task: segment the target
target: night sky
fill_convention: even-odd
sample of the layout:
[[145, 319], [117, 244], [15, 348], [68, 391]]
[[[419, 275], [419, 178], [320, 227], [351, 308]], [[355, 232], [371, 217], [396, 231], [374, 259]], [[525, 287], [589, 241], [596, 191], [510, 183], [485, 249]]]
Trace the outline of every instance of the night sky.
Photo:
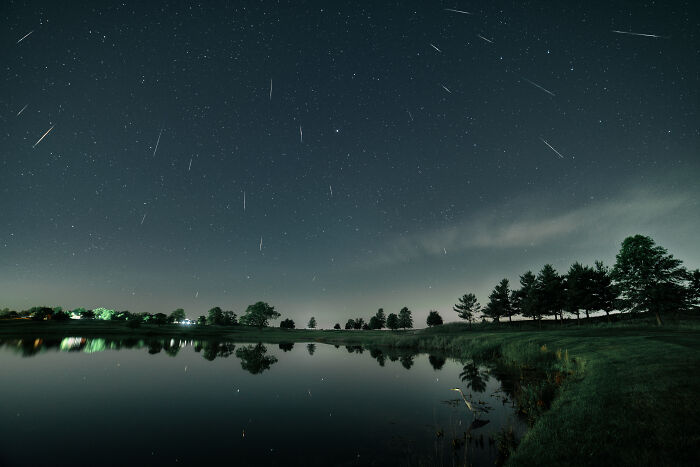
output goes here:
[[300, 325], [314, 314], [322, 327], [408, 306], [421, 327], [429, 309], [438, 309], [448, 321], [457, 319], [451, 308], [461, 294], [474, 291], [484, 305], [490, 290], [503, 276], [517, 284], [519, 274], [550, 262], [562, 273], [576, 260], [590, 263], [599, 258], [611, 265], [625, 235], [647, 234], [692, 268], [700, 266], [700, 97], [700, 8], [696, 2], [404, 2], [83, 2], [4, 2], [0, 8], [1, 89], [0, 96], [0, 307], [23, 309], [36, 305], [99, 307], [167, 313], [179, 306], [194, 318], [216, 305], [241, 313], [249, 303], [267, 301]]

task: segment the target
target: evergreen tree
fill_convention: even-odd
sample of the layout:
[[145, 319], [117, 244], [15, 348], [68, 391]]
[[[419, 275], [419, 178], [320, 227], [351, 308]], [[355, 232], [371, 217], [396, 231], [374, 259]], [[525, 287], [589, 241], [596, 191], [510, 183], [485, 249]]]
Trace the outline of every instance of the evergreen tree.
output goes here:
[[623, 307], [632, 312], [646, 311], [651, 312], [655, 315], [658, 326], [663, 324], [661, 315], [669, 311], [686, 308], [687, 300], [687, 292], [684, 286], [685, 281], [688, 277], [687, 271], [681, 266], [682, 262], [669, 254], [665, 248], [655, 245], [654, 240], [647, 236], [635, 235], [624, 240], [620, 250], [616, 257], [616, 263], [613, 269], [613, 278], [617, 283], [622, 296], [620, 303]]
[[494, 289], [489, 296], [489, 302], [483, 311], [484, 315], [490, 318], [495, 322], [499, 322], [501, 317], [507, 317], [511, 320], [513, 313], [510, 301], [509, 283], [508, 279], [503, 278]]
[[536, 305], [541, 309], [541, 313], [554, 316], [556, 320], [561, 314], [564, 303], [564, 291], [562, 279], [551, 264], [546, 264], [542, 269], [538, 275], [536, 283]]
[[571, 265], [563, 283], [565, 292], [564, 301], [564, 308], [570, 313], [575, 314], [578, 320], [580, 317], [580, 311], [583, 309], [588, 319], [591, 310], [595, 309], [594, 298], [594, 271], [590, 267], [581, 265], [578, 261]]
[[528, 271], [520, 277], [520, 282], [521, 288], [514, 292], [514, 308], [516, 308], [519, 313], [525, 317], [537, 320], [542, 319], [542, 314], [537, 305], [536, 282], [536, 276], [530, 271]]
[[398, 316], [399, 322], [398, 324], [400, 328], [407, 329], [413, 327], [413, 323], [411, 311], [407, 307], [403, 307], [400, 311]]
[[311, 329], [315, 329], [317, 324], [315, 317], [312, 316], [309, 321], [307, 327]]
[[468, 321], [470, 326], [472, 322], [476, 319], [476, 315], [480, 312], [481, 306], [474, 293], [468, 293], [458, 299], [458, 303], [453, 306], [453, 310], [457, 313], [460, 318]]
[[431, 310], [428, 315], [426, 322], [429, 327], [437, 326], [443, 324], [443, 320], [442, 318], [436, 310]]
[[379, 308], [375, 316], [377, 318], [377, 322], [379, 326], [377, 329], [381, 329], [385, 327], [386, 327], [386, 316], [384, 311], [383, 308]]
[[592, 308], [595, 310], [603, 310], [609, 317], [609, 313], [614, 310], [617, 300], [619, 294], [616, 286], [613, 282], [609, 268], [603, 265], [602, 261], [595, 261], [595, 270], [592, 270], [593, 294], [593, 303]]
[[690, 306], [695, 310], [700, 310], [700, 270], [696, 269], [690, 273], [689, 285], [688, 290], [688, 298]]

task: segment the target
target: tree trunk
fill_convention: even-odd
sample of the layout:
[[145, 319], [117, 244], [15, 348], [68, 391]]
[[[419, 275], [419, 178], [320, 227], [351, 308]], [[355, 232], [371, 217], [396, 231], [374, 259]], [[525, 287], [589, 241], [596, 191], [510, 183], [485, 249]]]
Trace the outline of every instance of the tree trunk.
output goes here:
[[509, 315], [509, 322], [512, 322], [512, 315]]
[[658, 326], [662, 326], [663, 324], [660, 314], [657, 312], [655, 312], [655, 315], [657, 323]]
[[589, 310], [585, 310], [587, 321], [590, 317], [589, 314]]

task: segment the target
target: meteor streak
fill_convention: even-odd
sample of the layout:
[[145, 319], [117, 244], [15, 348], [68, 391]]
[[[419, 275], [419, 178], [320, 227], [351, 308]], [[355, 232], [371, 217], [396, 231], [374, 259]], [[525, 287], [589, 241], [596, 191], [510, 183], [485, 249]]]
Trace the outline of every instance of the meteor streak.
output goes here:
[[540, 137], [540, 140], [545, 144], [561, 158], [563, 159], [564, 157], [563, 155], [547, 142], [547, 141]]
[[33, 30], [31, 31], [17, 41], [16, 44], [19, 44], [21, 42], [29, 36], [35, 31]]
[[32, 147], [34, 148], [50, 133], [55, 126], [55, 125], [52, 126], [46, 131]]
[[552, 96], [554, 96], [556, 95], [552, 92], [539, 85], [538, 84], [533, 82], [528, 79], [523, 77], [522, 79], [526, 81], [532, 85], [549, 94]]

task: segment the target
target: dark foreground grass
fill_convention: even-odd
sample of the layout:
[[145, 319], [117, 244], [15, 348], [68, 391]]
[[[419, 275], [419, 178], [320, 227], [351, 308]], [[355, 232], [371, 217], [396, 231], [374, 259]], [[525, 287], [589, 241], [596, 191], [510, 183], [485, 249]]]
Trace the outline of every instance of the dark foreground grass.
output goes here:
[[198, 327], [184, 328], [176, 325], [148, 326], [131, 329], [118, 323], [76, 322], [59, 323], [0, 321], [0, 337], [99, 336], [126, 336], [133, 337], [163, 335], [227, 339], [243, 342], [315, 341], [340, 344], [368, 344], [443, 351], [457, 358], [497, 358], [503, 365], [515, 368], [544, 368], [548, 370], [562, 366], [564, 357], [555, 358], [557, 349], [572, 359], [566, 366], [568, 376], [558, 383], [552, 406], [538, 417], [508, 461], [510, 465], [695, 465], [700, 446], [700, 410], [697, 399], [700, 395], [700, 328], [695, 320], [686, 320], [660, 329], [642, 320], [635, 322], [553, 326], [541, 330], [533, 325], [467, 327], [461, 324], [452, 324], [433, 329], [403, 332], [363, 331], [327, 331]]

